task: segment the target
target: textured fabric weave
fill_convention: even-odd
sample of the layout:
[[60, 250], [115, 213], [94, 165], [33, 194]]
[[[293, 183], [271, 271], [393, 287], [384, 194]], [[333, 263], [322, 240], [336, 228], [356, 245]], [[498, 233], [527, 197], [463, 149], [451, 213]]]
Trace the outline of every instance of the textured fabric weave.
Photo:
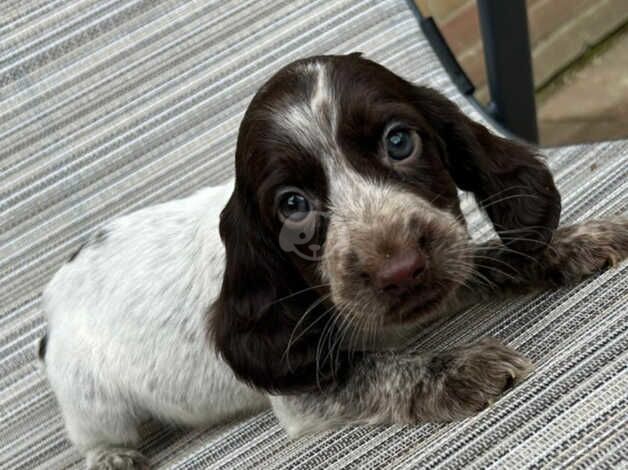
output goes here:
[[[231, 175], [238, 122], [255, 89], [272, 73], [291, 60], [316, 53], [361, 51], [411, 80], [440, 89], [473, 116], [479, 118], [455, 90], [421, 34], [415, 19], [403, 0], [259, 1], [3, 0], [0, 11], [0, 468], [13, 469], [80, 467], [84, 463], [66, 439], [53, 395], [37, 368], [34, 342], [46, 331], [38, 300], [47, 280], [95, 226], [116, 215], [190, 193], [201, 186], [222, 181]], [[616, 468], [627, 463], [628, 268], [627, 264], [573, 287], [477, 306], [420, 337], [422, 345], [442, 348], [492, 334], [531, 356], [538, 366], [536, 374], [481, 415], [458, 423], [440, 425], [355, 427], [289, 441], [270, 412], [206, 430], [177, 431], [150, 424], [143, 448], [158, 468], [468, 468], [583, 467]], [[564, 197], [564, 223], [605, 215], [628, 213], [628, 141], [555, 149], [546, 152]], [[474, 233], [486, 238], [491, 229], [470, 203], [465, 206]]]

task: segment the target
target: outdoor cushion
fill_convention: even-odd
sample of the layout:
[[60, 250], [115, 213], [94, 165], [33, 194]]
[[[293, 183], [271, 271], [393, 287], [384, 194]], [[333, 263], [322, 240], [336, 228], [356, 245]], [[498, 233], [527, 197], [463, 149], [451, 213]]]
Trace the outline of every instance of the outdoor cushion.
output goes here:
[[[54, 397], [38, 367], [35, 342], [46, 332], [39, 299], [43, 286], [94, 228], [115, 215], [188, 194], [199, 188], [231, 177], [238, 124], [253, 93], [279, 67], [301, 56], [360, 51], [410, 80], [439, 89], [476, 119], [482, 119], [456, 90], [421, 33], [415, 17], [404, 0], [190, 1], [4, 0], [0, 13], [0, 469], [75, 468], [85, 464], [67, 439]], [[481, 304], [422, 333], [417, 341], [424, 347], [442, 348], [493, 335], [531, 357], [538, 367], [534, 375], [478, 416], [456, 423], [407, 426], [355, 426], [290, 441], [270, 411], [205, 430], [176, 430], [149, 423], [142, 448], [157, 468], [446, 468], [508, 468], [577, 466], [615, 468], [626, 461], [628, 325], [628, 263], [572, 287]], [[628, 141], [544, 150], [563, 196], [562, 222], [569, 223], [596, 217], [626, 214], [628, 202]], [[486, 239], [492, 233], [488, 224], [468, 197], [464, 204], [473, 235]]]

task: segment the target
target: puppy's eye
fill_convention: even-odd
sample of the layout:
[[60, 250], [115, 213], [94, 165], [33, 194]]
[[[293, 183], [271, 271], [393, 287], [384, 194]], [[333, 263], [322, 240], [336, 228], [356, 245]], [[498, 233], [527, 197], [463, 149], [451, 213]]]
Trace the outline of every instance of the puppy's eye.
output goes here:
[[398, 127], [393, 127], [386, 133], [384, 142], [387, 155], [390, 158], [397, 161], [404, 160], [415, 154], [420, 146], [420, 142], [418, 134], [415, 131]]
[[293, 192], [286, 192], [280, 198], [278, 208], [283, 218], [292, 222], [298, 222], [303, 221], [307, 217], [311, 210], [310, 204], [306, 197], [299, 193]]

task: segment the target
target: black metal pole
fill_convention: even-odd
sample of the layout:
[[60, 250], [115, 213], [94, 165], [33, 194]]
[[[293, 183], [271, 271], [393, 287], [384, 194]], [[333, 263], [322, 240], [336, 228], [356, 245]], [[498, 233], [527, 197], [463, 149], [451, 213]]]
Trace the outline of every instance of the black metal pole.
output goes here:
[[491, 102], [489, 111], [498, 122], [519, 137], [533, 143], [538, 143], [538, 134], [530, 47], [525, 0], [477, 0]]

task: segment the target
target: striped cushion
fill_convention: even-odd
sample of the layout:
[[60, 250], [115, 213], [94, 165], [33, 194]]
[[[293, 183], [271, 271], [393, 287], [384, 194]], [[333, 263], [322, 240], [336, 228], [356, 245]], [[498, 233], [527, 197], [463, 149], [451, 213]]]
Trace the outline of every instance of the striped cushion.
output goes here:
[[[475, 111], [458, 95], [419, 31], [415, 19], [402, 0], [260, 1], [3, 0], [0, 15], [0, 351], [0, 469], [70, 468], [83, 463], [67, 440], [53, 395], [37, 369], [34, 344], [45, 328], [38, 300], [45, 282], [96, 225], [116, 215], [192, 192], [198, 187], [224, 180], [232, 174], [232, 159], [238, 123], [253, 92], [278, 67], [300, 56], [360, 50], [409, 79], [439, 88], [477, 119]], [[148, 424], [143, 449], [159, 467], [178, 468], [450, 467], [454, 468], [592, 466], [615, 468], [626, 461], [626, 427], [628, 323], [628, 265], [624, 265], [572, 288], [478, 306], [422, 335], [422, 343], [440, 347], [494, 334], [531, 356], [539, 366], [536, 375], [477, 417], [453, 424], [402, 426], [355, 427], [289, 441], [270, 412], [206, 430], [180, 431]], [[550, 150], [546, 152], [564, 197], [564, 222], [628, 212], [628, 141]], [[464, 204], [475, 235], [487, 237], [491, 229], [470, 202]]]

